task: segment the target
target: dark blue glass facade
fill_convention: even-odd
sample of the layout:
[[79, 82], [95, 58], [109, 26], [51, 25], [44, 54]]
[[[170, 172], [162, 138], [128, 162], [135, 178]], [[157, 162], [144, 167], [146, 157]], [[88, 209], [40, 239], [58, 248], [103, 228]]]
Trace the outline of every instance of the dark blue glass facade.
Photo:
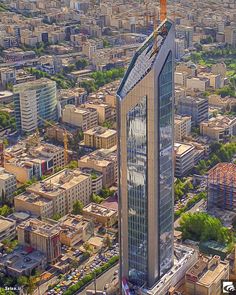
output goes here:
[[129, 275], [129, 280], [139, 285], [143, 284], [147, 279], [147, 270], [148, 272], [147, 257], [148, 221], [147, 203], [147, 98], [143, 97], [137, 105], [127, 113], [127, 179], [128, 189], [127, 193], [128, 203], [128, 253]]
[[159, 203], [157, 215], [159, 227], [158, 241], [159, 249], [159, 275], [160, 277], [171, 268], [173, 261], [173, 194], [173, 186], [172, 188], [173, 179], [173, 107], [172, 95], [173, 91], [173, 66], [172, 53], [170, 52], [158, 78], [158, 101], [159, 107], [158, 114], [159, 150], [158, 168], [159, 170], [158, 176], [159, 180]]

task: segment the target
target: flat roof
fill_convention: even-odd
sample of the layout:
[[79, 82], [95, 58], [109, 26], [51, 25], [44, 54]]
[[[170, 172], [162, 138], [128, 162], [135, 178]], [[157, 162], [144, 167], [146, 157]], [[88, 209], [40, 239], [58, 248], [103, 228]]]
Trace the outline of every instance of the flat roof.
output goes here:
[[15, 224], [15, 221], [7, 218], [5, 218], [1, 216], [0, 217], [0, 231], [4, 231], [8, 229], [10, 227]]

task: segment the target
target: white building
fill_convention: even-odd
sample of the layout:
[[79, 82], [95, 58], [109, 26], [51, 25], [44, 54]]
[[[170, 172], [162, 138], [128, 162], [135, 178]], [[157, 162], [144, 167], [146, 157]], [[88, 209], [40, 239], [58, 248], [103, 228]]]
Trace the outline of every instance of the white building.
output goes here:
[[0, 194], [1, 198], [9, 199], [9, 198], [13, 197], [13, 195], [17, 188], [17, 184], [16, 177], [14, 174], [7, 172], [4, 168], [0, 168]]

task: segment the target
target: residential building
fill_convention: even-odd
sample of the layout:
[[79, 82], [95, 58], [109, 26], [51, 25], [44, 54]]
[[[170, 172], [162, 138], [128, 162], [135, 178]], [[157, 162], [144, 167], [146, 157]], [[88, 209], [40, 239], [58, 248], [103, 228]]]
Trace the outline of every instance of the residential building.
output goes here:
[[81, 157], [78, 161], [78, 167], [83, 169], [84, 168], [89, 168], [99, 172], [102, 173], [103, 179], [102, 183], [104, 187], [109, 187], [115, 183], [117, 182], [117, 157], [115, 149], [110, 151], [105, 149], [100, 149], [89, 154]]
[[187, 96], [184, 98], [181, 97], [178, 101], [177, 108], [177, 114], [184, 116], [187, 115], [187, 116], [191, 116], [192, 120], [192, 124], [193, 126], [197, 126], [203, 121], [207, 120], [208, 118], [208, 103], [207, 99], [204, 98]]
[[80, 127], [82, 131], [86, 131], [87, 130], [98, 126], [98, 115], [96, 109], [90, 108], [82, 108], [76, 107], [73, 105], [66, 105], [62, 112], [62, 118], [63, 122], [73, 126]]
[[18, 225], [17, 230], [18, 240], [21, 245], [27, 246], [42, 252], [46, 257], [48, 262], [53, 262], [57, 260], [61, 254], [61, 245], [59, 237], [59, 229], [57, 225], [52, 225], [37, 219], [30, 219]]
[[34, 271], [38, 271], [41, 272], [45, 270], [47, 265], [47, 260], [45, 256], [41, 251], [33, 250], [32, 248], [21, 246], [20, 246], [12, 253], [8, 254], [5, 256], [0, 257], [0, 267], [2, 271], [11, 277], [17, 278], [23, 276], [31, 276]]
[[208, 87], [209, 89], [210, 84], [210, 80], [208, 78], [204, 77], [193, 77], [191, 78], [187, 78], [186, 83], [186, 85], [187, 89], [198, 90], [203, 91], [203, 92], [207, 90]]
[[14, 174], [7, 172], [4, 168], [0, 168], [0, 195], [4, 202], [4, 200], [8, 200], [13, 197], [14, 193], [15, 192], [17, 188], [17, 184], [16, 177]]
[[185, 138], [189, 136], [191, 132], [191, 117], [189, 116], [183, 116], [175, 115], [174, 121], [175, 131], [175, 141], [181, 141]]
[[56, 87], [56, 82], [45, 78], [16, 85], [14, 85], [13, 90], [14, 96], [15, 112], [16, 122], [18, 130], [25, 132], [31, 132], [35, 130], [39, 127], [45, 124], [45, 120], [52, 121], [56, 121], [58, 116], [57, 106]]
[[92, 193], [99, 194], [103, 187], [103, 175], [102, 173], [89, 168], [83, 168], [80, 170], [84, 173], [91, 175], [92, 185]]
[[226, 26], [225, 29], [225, 43], [232, 46], [234, 48], [236, 48], [236, 27], [234, 26]]
[[221, 261], [219, 256], [215, 256], [211, 258], [203, 257], [199, 257], [199, 260], [186, 272], [185, 279], [185, 287], [187, 294], [196, 295], [200, 294], [203, 295], [222, 295], [222, 280], [229, 280], [229, 263], [226, 261]]
[[208, 173], [208, 208], [211, 209], [214, 207], [218, 207], [224, 209], [232, 211], [236, 211], [236, 193], [235, 195], [236, 189], [235, 183], [236, 169], [236, 165], [231, 163], [219, 163], [211, 169]]
[[5, 68], [0, 70], [1, 84], [3, 86], [4, 90], [7, 86], [8, 85], [12, 84], [13, 86], [16, 82], [16, 70], [12, 68]]
[[74, 215], [70, 214], [65, 216], [59, 220], [60, 230], [60, 239], [61, 243], [69, 247], [72, 247], [76, 245], [81, 242], [86, 242], [94, 233], [94, 226], [92, 221], [84, 218], [83, 216], [79, 215]]
[[21, 142], [5, 150], [5, 162], [4, 166], [6, 171], [15, 175], [17, 180], [22, 183], [24, 183], [33, 178], [40, 179], [42, 175], [49, 174], [54, 172], [55, 168], [61, 168], [65, 166], [64, 148], [46, 143], [37, 143], [35, 144], [31, 141], [35, 141], [33, 137], [29, 139], [31, 142], [27, 143], [27, 141]]
[[195, 164], [194, 160], [195, 156], [195, 149], [193, 145], [184, 143], [180, 143], [176, 142], [174, 146], [175, 162], [175, 176], [178, 177], [182, 177], [187, 175], [193, 168]]
[[212, 94], [208, 96], [208, 102], [210, 107], [214, 107], [219, 108], [224, 112], [226, 111], [230, 111], [234, 108], [236, 107], [236, 101], [234, 97], [231, 97], [227, 96], [223, 98], [219, 95], [215, 94]]
[[16, 224], [15, 220], [1, 216], [0, 217], [0, 243], [5, 240], [7, 239], [10, 240], [14, 239], [16, 235]]
[[110, 227], [117, 223], [118, 219], [118, 213], [116, 210], [109, 208], [107, 208], [101, 205], [94, 203], [90, 203], [90, 204], [83, 208], [83, 215], [85, 218], [93, 220], [94, 222], [102, 224], [103, 226]]
[[74, 105], [76, 106], [85, 103], [87, 99], [87, 92], [82, 88], [75, 88], [71, 89], [62, 89], [58, 90], [58, 100], [62, 109], [67, 105]]
[[117, 93], [118, 114], [119, 150], [119, 195], [121, 199], [120, 206], [120, 231], [121, 253], [120, 266], [124, 289], [127, 284], [123, 281], [127, 280], [139, 286], [145, 286], [145, 289], [150, 289], [170, 270], [174, 262], [173, 251], [173, 185], [174, 181], [173, 168], [173, 142], [174, 134], [173, 130], [174, 106], [174, 70], [175, 48], [175, 32], [173, 23], [166, 19], [158, 28], [157, 38], [150, 36], [136, 52], [121, 83]]
[[101, 125], [105, 122], [112, 122], [114, 118], [113, 111], [112, 112], [112, 107], [108, 104], [105, 103], [101, 101], [90, 101], [85, 103], [85, 108], [92, 108], [96, 110], [98, 114], [98, 121], [99, 125]]
[[[92, 187], [91, 176], [83, 173], [78, 169], [73, 170], [65, 169], [49, 177], [45, 180], [32, 185], [26, 189], [27, 191], [36, 195], [44, 198], [53, 202], [53, 214], [60, 214], [62, 217], [72, 211], [74, 203], [78, 200], [82, 202], [84, 206], [90, 202], [90, 198], [92, 191]], [[51, 205], [52, 204], [48, 204], [48, 210]]]
[[232, 117], [231, 118], [227, 116], [222, 115], [218, 115], [220, 116], [210, 118], [208, 121], [200, 123], [200, 131], [201, 135], [206, 136], [207, 136], [211, 139], [218, 142], [224, 142], [232, 136], [236, 135], [236, 118]]
[[102, 148], [107, 149], [111, 148], [116, 145], [117, 145], [117, 134], [116, 130], [108, 129], [104, 127], [99, 126], [88, 130], [84, 132], [84, 142], [85, 146], [88, 146], [93, 147], [98, 149]]
[[54, 207], [53, 200], [48, 199], [39, 195], [28, 192], [24, 193], [14, 197], [14, 207], [16, 212], [20, 212], [24, 211], [25, 212], [29, 212], [35, 216], [42, 218], [50, 218], [53, 216], [54, 212]]

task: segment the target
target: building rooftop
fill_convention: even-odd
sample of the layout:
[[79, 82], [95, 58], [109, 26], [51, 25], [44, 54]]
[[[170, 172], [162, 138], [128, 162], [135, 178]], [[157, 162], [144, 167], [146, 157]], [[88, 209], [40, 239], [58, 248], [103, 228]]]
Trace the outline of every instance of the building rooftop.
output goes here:
[[18, 84], [13, 86], [13, 93], [18, 93], [22, 91], [34, 89], [41, 89], [46, 86], [52, 85], [56, 85], [56, 82], [46, 78], [42, 78], [40, 79], [39, 79], [32, 81]]
[[101, 137], [106, 138], [116, 134], [117, 133], [116, 130], [108, 129], [104, 127], [98, 126], [99, 127], [95, 127], [84, 132], [84, 134], [92, 136], [93, 135], [99, 137]]
[[174, 147], [175, 153], [176, 155], [182, 157], [180, 156], [185, 156], [183, 155], [193, 150], [194, 148], [194, 146], [190, 144], [182, 143], [175, 142]]
[[30, 232], [33, 232], [42, 236], [49, 237], [59, 234], [59, 230], [58, 225], [52, 225], [48, 223], [41, 221], [37, 219], [30, 219], [28, 220], [23, 222], [16, 228], [20, 228], [26, 230]]
[[236, 124], [236, 118], [227, 116], [219, 115], [220, 116], [210, 118], [207, 122], [203, 122], [200, 124], [205, 125], [206, 125], [210, 128], [219, 129], [223, 129], [228, 127], [232, 125], [230, 124]]
[[84, 210], [82, 211], [86, 212], [101, 216], [109, 217], [115, 214], [117, 214], [117, 211], [113, 209], [109, 208], [106, 207], [98, 204], [92, 203], [91, 203], [82, 209]]
[[15, 225], [16, 224], [15, 221], [9, 218], [6, 218], [2, 216], [0, 216], [0, 232], [7, 230], [8, 228]]
[[26, 192], [24, 193], [19, 195], [14, 198], [18, 200], [19, 200], [36, 205], [36, 206], [43, 207], [46, 205], [52, 204], [52, 201], [48, 199], [30, 192]]

